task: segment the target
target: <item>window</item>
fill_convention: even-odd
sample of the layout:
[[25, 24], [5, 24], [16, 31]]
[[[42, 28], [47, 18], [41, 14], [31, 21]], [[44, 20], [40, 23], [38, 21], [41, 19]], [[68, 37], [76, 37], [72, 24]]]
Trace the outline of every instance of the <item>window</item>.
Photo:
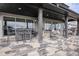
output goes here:
[[4, 17], [4, 23], [3, 27], [4, 31], [4, 35], [8, 35], [8, 34], [12, 35], [15, 34], [15, 19], [10, 17]]
[[28, 22], [27, 27], [30, 29], [34, 28], [33, 27], [33, 21], [31, 20], [27, 20], [27, 24]]
[[15, 18], [9, 17], [4, 17], [4, 23], [3, 27], [4, 31], [4, 35], [15, 35], [15, 30], [19, 28], [26, 28], [33, 29], [33, 24], [34, 24], [32, 20], [26, 20], [25, 22], [25, 19], [18, 18], [17, 17], [15, 21]]
[[25, 19], [16, 18], [15, 26], [16, 30], [18, 28], [26, 28], [27, 26], [26, 21], [25, 23]]
[[49, 23], [45, 23], [45, 28], [44, 26], [45, 30], [50, 30], [51, 28], [51, 24]]

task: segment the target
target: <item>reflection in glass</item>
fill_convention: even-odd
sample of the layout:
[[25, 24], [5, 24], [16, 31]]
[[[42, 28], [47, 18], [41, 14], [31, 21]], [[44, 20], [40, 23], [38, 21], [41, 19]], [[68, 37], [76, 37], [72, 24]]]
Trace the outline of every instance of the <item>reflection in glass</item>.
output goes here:
[[16, 18], [16, 20], [15, 22], [15, 18], [9, 17], [4, 17], [4, 23], [3, 27], [4, 31], [4, 35], [14, 35], [15, 34], [15, 30], [18, 28], [26, 28], [33, 29], [33, 21], [31, 20], [26, 20], [25, 22], [25, 19]]

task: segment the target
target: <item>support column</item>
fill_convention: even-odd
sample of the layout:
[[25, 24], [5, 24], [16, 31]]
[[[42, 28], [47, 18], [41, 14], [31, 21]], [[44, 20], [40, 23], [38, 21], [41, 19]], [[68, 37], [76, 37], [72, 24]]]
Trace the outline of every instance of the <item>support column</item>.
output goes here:
[[37, 30], [35, 28], [35, 22], [34, 20], [32, 26], [33, 30]]
[[4, 32], [3, 28], [4, 22], [3, 24], [4, 20], [3, 16], [0, 16], [0, 37], [4, 36]]
[[[7, 21], [5, 19], [4, 23], [4, 27], [8, 28], [7, 27]], [[8, 29], [4, 30], [4, 35], [7, 35], [7, 30]]]
[[77, 33], [75, 34], [79, 35], [79, 20], [77, 18]]
[[65, 17], [65, 38], [68, 38], [68, 17]]
[[43, 30], [44, 32], [45, 24], [44, 19], [43, 21]]
[[32, 25], [33, 27], [33, 31], [34, 29], [37, 33], [37, 26], [38, 28], [37, 20], [34, 20]]
[[27, 22], [27, 30], [28, 28], [28, 20]]
[[38, 22], [35, 22], [35, 29], [37, 33], [38, 31]]
[[62, 25], [61, 24], [63, 33], [62, 35], [64, 36], [64, 29], [65, 27], [63, 22]]
[[27, 23], [25, 18], [25, 28], [27, 28]]
[[39, 43], [42, 43], [43, 39], [43, 9], [39, 8], [38, 13], [38, 37]]
[[50, 30], [50, 39], [52, 35], [52, 23], [51, 21]]
[[54, 30], [58, 29], [56, 27], [56, 22], [54, 25]]
[[15, 19], [15, 36], [16, 34], [16, 17]]

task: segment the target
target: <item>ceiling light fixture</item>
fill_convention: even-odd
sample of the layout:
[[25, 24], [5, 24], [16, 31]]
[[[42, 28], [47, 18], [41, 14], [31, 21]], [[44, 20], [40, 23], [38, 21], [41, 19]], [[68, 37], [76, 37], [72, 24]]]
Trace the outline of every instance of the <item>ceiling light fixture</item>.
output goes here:
[[48, 14], [47, 15], [48, 17]]
[[18, 8], [18, 10], [21, 10], [23, 8]]

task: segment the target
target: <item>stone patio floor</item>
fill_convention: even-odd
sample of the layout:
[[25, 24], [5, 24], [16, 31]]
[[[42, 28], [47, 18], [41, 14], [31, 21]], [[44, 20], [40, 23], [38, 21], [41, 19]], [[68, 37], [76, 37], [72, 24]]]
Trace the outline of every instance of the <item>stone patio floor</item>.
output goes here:
[[58, 36], [54, 37], [56, 36], [49, 38], [46, 36], [47, 37], [43, 38], [43, 42], [41, 43], [38, 42], [37, 38], [33, 38], [32, 41], [28, 41], [24, 42], [20, 41], [21, 42], [16, 42], [14, 41], [7, 44], [5, 45], [7, 46], [0, 46], [0, 56], [79, 56], [79, 37], [77, 36], [72, 36], [67, 39], [62, 36]]

